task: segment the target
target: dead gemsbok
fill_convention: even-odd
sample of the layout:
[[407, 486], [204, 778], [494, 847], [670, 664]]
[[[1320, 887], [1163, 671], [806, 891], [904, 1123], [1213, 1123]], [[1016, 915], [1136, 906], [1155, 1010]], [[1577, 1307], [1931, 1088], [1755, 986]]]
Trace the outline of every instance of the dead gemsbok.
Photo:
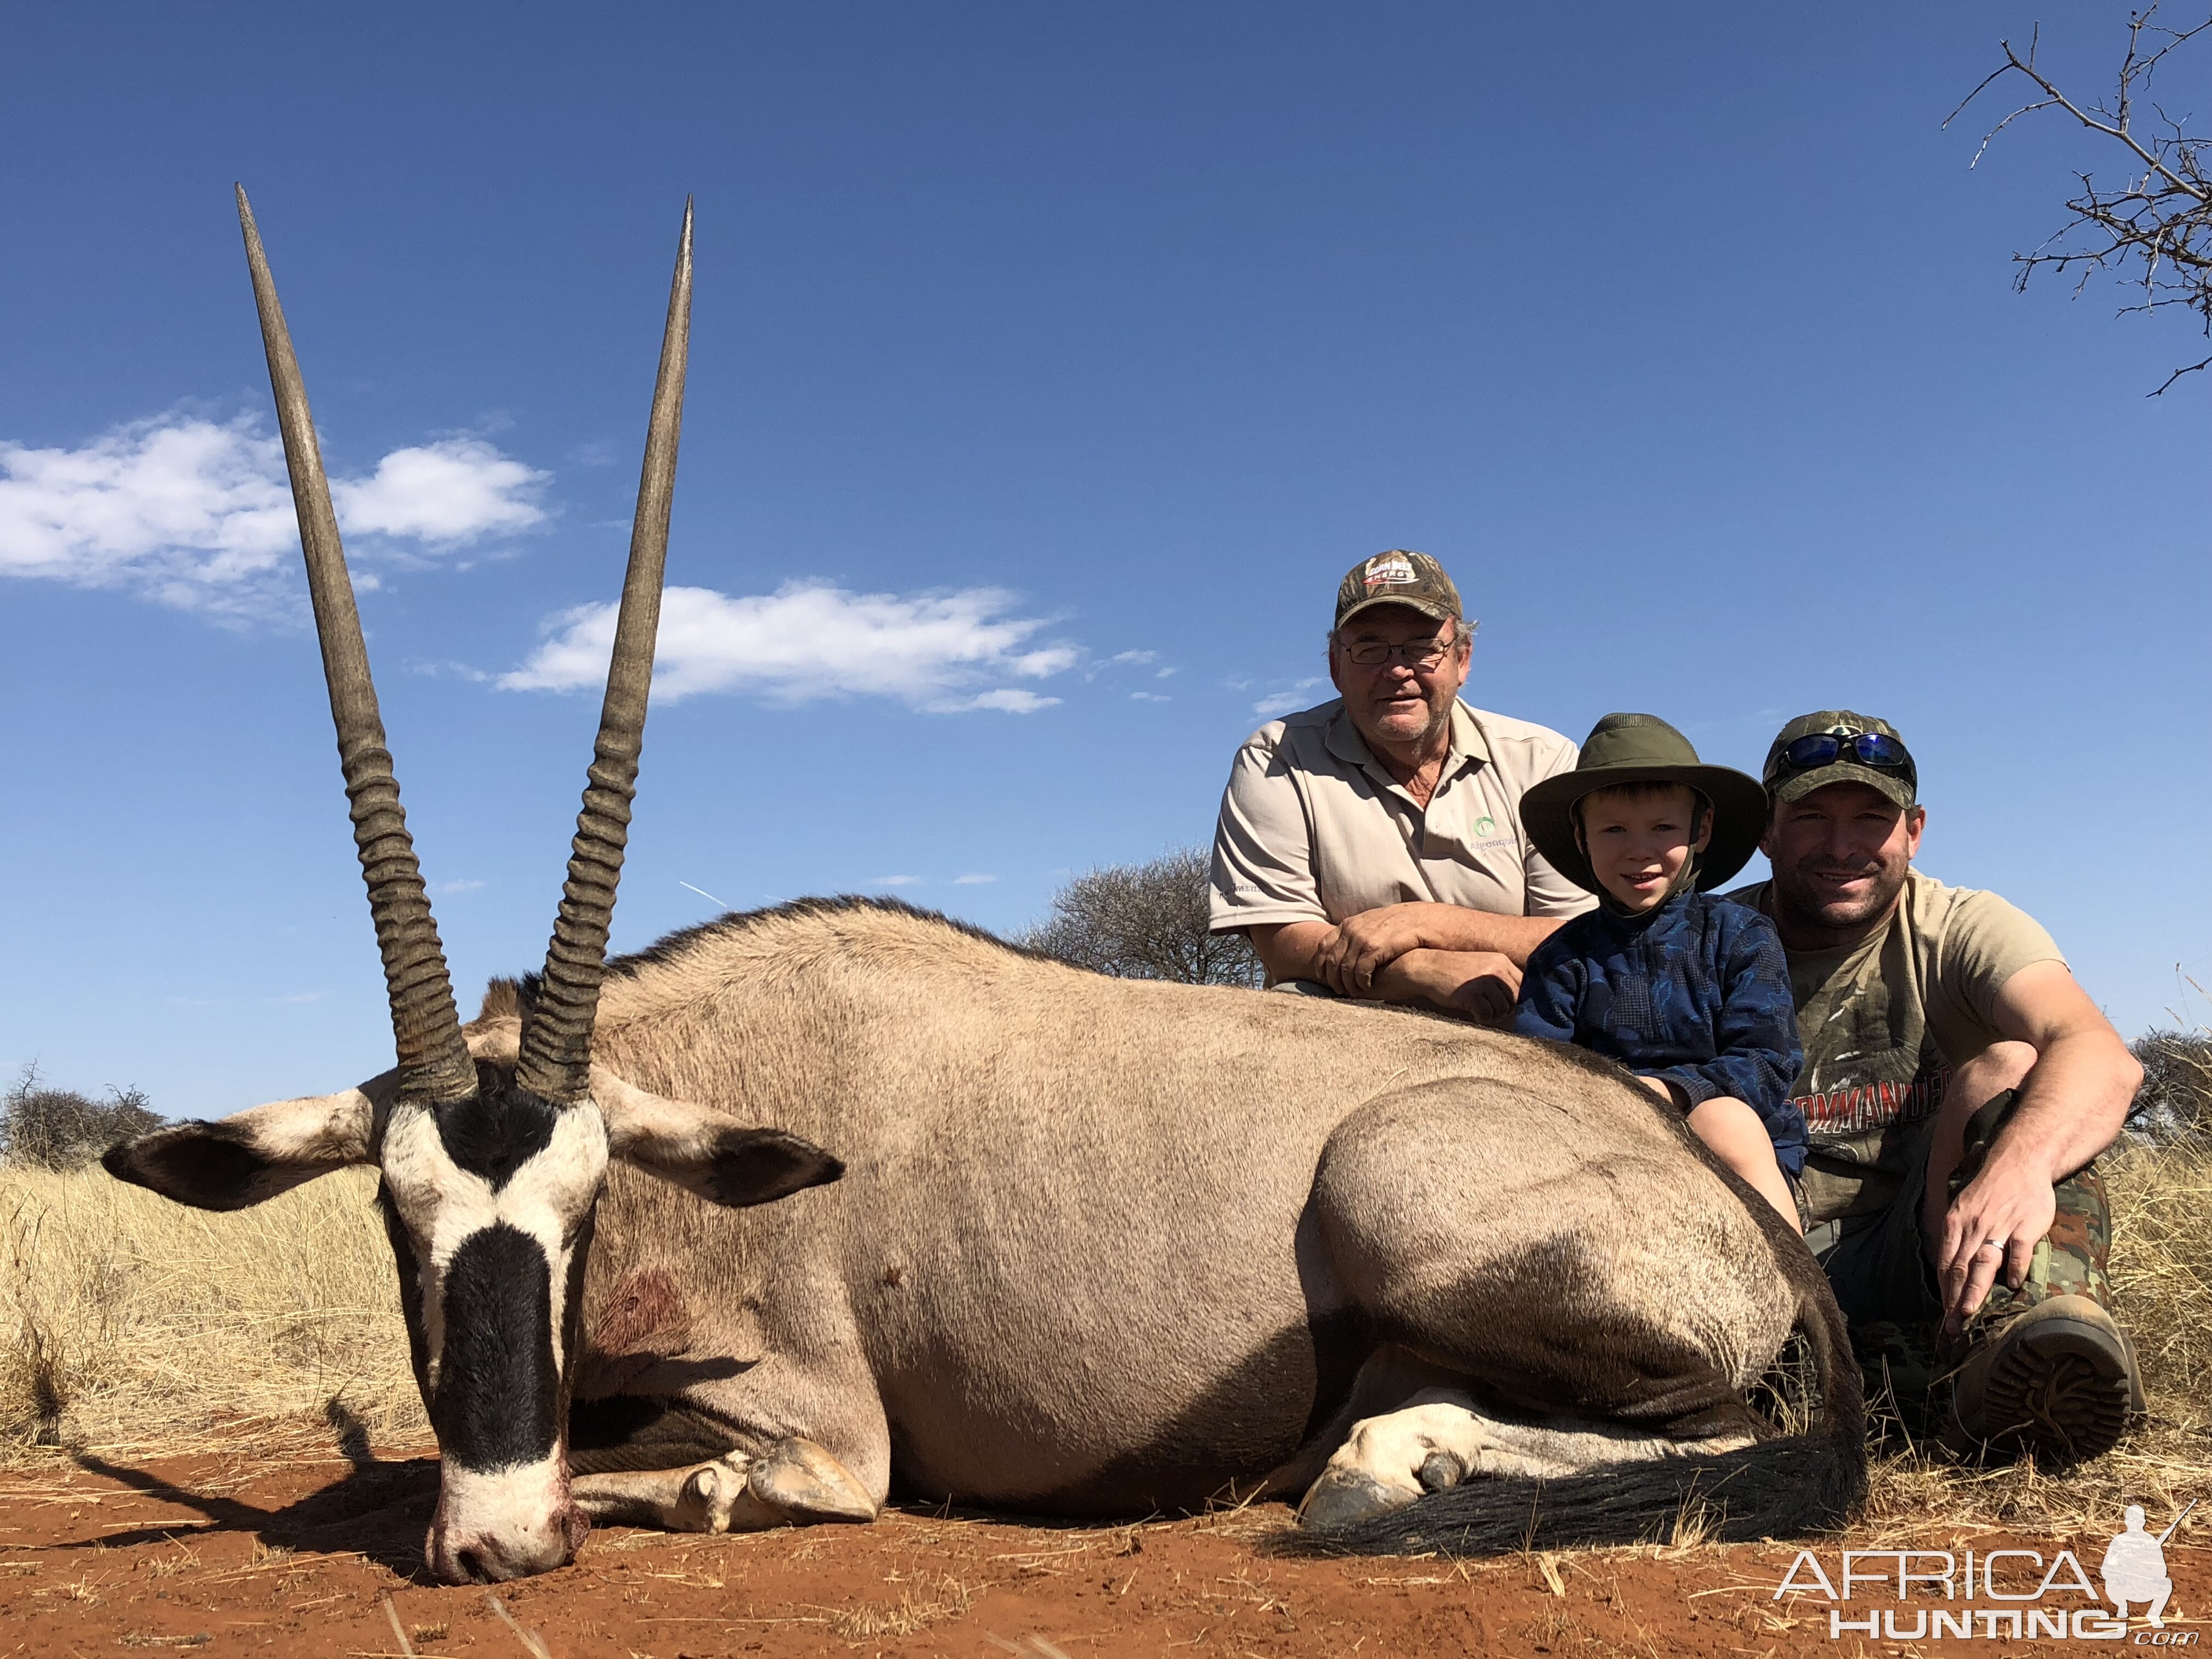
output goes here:
[[[1620, 1071], [1565, 1050], [1396, 1011], [1088, 975], [905, 907], [831, 900], [724, 918], [611, 963], [604, 959], [647, 705], [678, 443], [691, 280], [687, 207], [602, 720], [558, 919], [542, 975], [495, 986], [477, 1021], [462, 1026], [400, 805], [300, 374], [243, 192], [240, 211], [293, 484], [349, 799], [389, 988], [398, 1064], [358, 1087], [157, 1131], [108, 1155], [109, 1170], [189, 1205], [237, 1208], [344, 1165], [375, 1164], [421, 1387], [443, 1459], [426, 1559], [441, 1579], [505, 1578], [564, 1565], [594, 1516], [695, 1530], [871, 1518], [892, 1495], [1071, 1516], [1138, 1515], [1231, 1494], [1304, 1494], [1303, 1519], [1356, 1547], [1473, 1550], [1644, 1536], [1697, 1501], [1734, 1537], [1789, 1532], [1832, 1521], [1863, 1487], [1863, 1403], [1837, 1308], [1807, 1250]], [[1796, 1330], [1817, 1373], [1808, 1428], [1780, 1434], [1746, 1402]]]

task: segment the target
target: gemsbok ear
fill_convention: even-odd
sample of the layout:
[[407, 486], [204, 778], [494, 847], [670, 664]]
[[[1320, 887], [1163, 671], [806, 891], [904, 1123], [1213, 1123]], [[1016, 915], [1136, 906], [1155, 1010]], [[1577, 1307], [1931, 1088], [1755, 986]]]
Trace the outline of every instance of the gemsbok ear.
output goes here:
[[739, 1125], [696, 1105], [650, 1093], [627, 1084], [603, 1067], [593, 1066], [591, 1073], [591, 1091], [606, 1125], [610, 1155], [686, 1188], [708, 1201], [731, 1208], [765, 1204], [811, 1187], [833, 1182], [845, 1172], [842, 1161], [808, 1141], [778, 1130]]
[[207, 1210], [230, 1211], [251, 1206], [334, 1170], [368, 1162], [376, 1114], [370, 1095], [357, 1088], [334, 1094], [277, 1102], [247, 1109], [220, 1121], [189, 1122], [151, 1132], [108, 1150], [100, 1161], [110, 1174], [183, 1204]]

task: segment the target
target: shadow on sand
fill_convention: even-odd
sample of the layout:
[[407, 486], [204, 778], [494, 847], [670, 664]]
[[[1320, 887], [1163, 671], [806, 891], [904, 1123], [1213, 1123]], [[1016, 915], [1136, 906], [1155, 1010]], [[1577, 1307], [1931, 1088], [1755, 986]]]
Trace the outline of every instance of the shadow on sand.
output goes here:
[[152, 1524], [75, 1543], [58, 1542], [45, 1547], [61, 1549], [112, 1548], [234, 1533], [250, 1534], [267, 1548], [321, 1554], [358, 1554], [406, 1578], [428, 1583], [422, 1559], [423, 1539], [437, 1497], [440, 1468], [434, 1457], [388, 1462], [349, 1455], [351, 1467], [343, 1479], [289, 1504], [270, 1510], [230, 1497], [194, 1491], [156, 1474], [81, 1453], [73, 1461], [82, 1470], [148, 1497], [200, 1513], [211, 1525]]

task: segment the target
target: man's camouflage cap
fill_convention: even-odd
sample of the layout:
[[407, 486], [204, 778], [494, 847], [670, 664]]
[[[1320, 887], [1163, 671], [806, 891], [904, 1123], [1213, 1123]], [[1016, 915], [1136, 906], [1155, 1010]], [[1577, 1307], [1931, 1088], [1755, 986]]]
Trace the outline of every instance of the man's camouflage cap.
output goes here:
[[1899, 769], [1869, 768], [1847, 757], [1804, 771], [1790, 768], [1783, 757], [1789, 745], [1804, 737], [1824, 734], [1849, 738], [1875, 732], [1895, 740], [1901, 749], [1906, 747], [1899, 732], [1887, 721], [1847, 710], [1826, 710], [1802, 715], [1787, 724], [1772, 741], [1764, 766], [1763, 779], [1772, 799], [1778, 804], [1790, 803], [1820, 787], [1840, 782], [1858, 782], [1871, 787], [1903, 809], [1917, 804], [1917, 769], [1906, 750], [1906, 763]]
[[1357, 563], [1344, 577], [1337, 595], [1334, 626], [1340, 627], [1360, 611], [1383, 604], [1404, 605], [1435, 619], [1464, 619], [1461, 599], [1455, 584], [1435, 559], [1421, 552], [1391, 549]]

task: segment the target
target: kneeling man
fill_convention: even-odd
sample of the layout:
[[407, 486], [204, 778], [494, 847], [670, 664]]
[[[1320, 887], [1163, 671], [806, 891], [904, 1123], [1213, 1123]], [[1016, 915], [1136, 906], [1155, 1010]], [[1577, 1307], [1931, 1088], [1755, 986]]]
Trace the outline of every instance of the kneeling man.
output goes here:
[[1575, 767], [1577, 747], [1556, 731], [1469, 708], [1458, 696], [1468, 672], [1471, 635], [1455, 586], [1433, 558], [1395, 550], [1356, 564], [1340, 583], [1328, 648], [1328, 672], [1340, 698], [1264, 726], [1237, 752], [1222, 805], [1212, 860], [1211, 925], [1213, 932], [1247, 931], [1274, 986], [1420, 1005], [1496, 1024], [1510, 1016], [1528, 952], [1565, 920], [1595, 902], [1548, 865], [1522, 830], [1519, 798], [1532, 783]]
[[1765, 840], [1772, 879], [1729, 895], [1772, 918], [1788, 957], [1804, 1061], [1795, 1091], [1811, 1137], [1802, 1178], [1812, 1245], [1838, 1296], [1874, 1388], [1888, 1387], [1902, 1413], [1962, 1449], [1994, 1443], [2072, 1462], [2109, 1449], [2141, 1401], [2131, 1349], [2108, 1311], [2109, 1208], [2093, 1160], [2116, 1139], [2142, 1073], [2124, 1043], [2074, 979], [2050, 934], [1996, 894], [1949, 887], [1911, 868], [1925, 823], [1913, 759], [1893, 726], [1848, 711], [1824, 711], [1792, 720], [1772, 743], [1763, 777], [1772, 804]]

